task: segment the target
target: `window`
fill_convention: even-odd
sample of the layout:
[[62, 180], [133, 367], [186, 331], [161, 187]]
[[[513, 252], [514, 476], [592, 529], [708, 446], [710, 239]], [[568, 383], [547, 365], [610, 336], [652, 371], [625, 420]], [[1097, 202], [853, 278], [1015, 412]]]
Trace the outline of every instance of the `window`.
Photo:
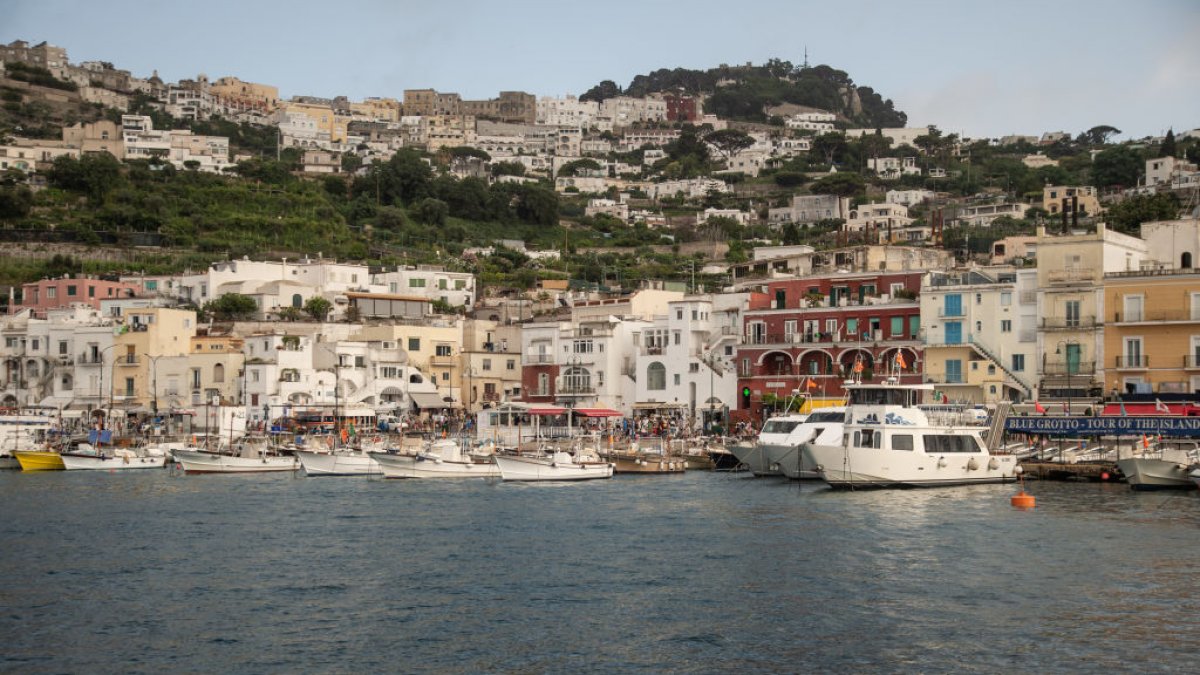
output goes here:
[[77, 296], [77, 285], [67, 285], [67, 296]]
[[58, 341], [58, 355], [64, 355], [68, 354], [68, 343], [65, 341]]
[[515, 370], [515, 359], [508, 359], [506, 362], [506, 370], [511, 371]]
[[[95, 297], [95, 287], [90, 285], [87, 288], [88, 293], [88, 297], [93, 298]], [[108, 289], [110, 290], [110, 295], [112, 289]]]
[[354, 357], [354, 368], [365, 368], [365, 356], [358, 355]]
[[224, 382], [224, 364], [216, 364], [213, 369], [213, 382], [217, 383]]
[[1143, 320], [1143, 308], [1144, 296], [1139, 294], [1137, 295], [1123, 295], [1124, 320], [1130, 322], [1138, 322]]
[[490, 371], [492, 362], [490, 358], [482, 359], [482, 371]]
[[681, 345], [681, 331], [673, 331], [673, 345]]
[[57, 287], [48, 287], [46, 290], [46, 294], [48, 299], [55, 299], [56, 297]]
[[900, 337], [904, 335], [904, 317], [901, 316], [891, 317], [891, 329], [890, 333], [892, 337]]
[[958, 359], [948, 359], [945, 363], [946, 383], [963, 383], [962, 365], [962, 361]]
[[904, 451], [911, 451], [914, 449], [913, 438], [912, 434], [893, 434], [891, 438], [891, 447], [893, 450]]
[[1001, 320], [1001, 332], [1008, 333], [1012, 331], [1012, 320]]
[[447, 290], [447, 279], [438, 279], [438, 290]]
[[465, 287], [465, 280], [458, 279], [460, 280], [455, 280], [454, 287], [455, 290], [463, 290]]
[[927, 434], [923, 436], [926, 453], [932, 454], [953, 453], [969, 453], [978, 452], [979, 448], [974, 437], [967, 435], [933, 435]]
[[426, 285], [426, 280], [422, 278], [410, 278], [409, 281], [409, 288], [424, 288]]
[[677, 373], [673, 375], [674, 386], [679, 386], [681, 383], [681, 375]]
[[452, 349], [450, 345], [435, 345], [435, 356], [451, 356]]
[[683, 309], [681, 308], [677, 308], [676, 312], [676, 316], [677, 320], [682, 320], [683, 318]]
[[449, 380], [449, 372], [447, 371], [441, 373], [441, 378], [443, 382], [448, 382]]
[[1011, 354], [1011, 369], [1015, 372], [1023, 372], [1025, 369], [1025, 354]]
[[192, 388], [197, 389], [201, 387], [201, 376], [200, 369], [192, 369], [191, 374]]
[[660, 362], [652, 362], [647, 368], [647, 389], [652, 391], [657, 390], [665, 390], [666, 384], [666, 370], [664, 365]]
[[1003, 306], [1010, 306], [1012, 303], [1012, 292], [1002, 292], [1000, 296], [1000, 304]]
[[409, 337], [407, 342], [408, 346], [408, 351], [420, 351], [421, 348], [420, 343], [420, 338], [414, 337]]
[[1076, 300], [1065, 301], [1064, 306], [1065, 326], [1070, 327], [1076, 327], [1080, 326], [1080, 301]]

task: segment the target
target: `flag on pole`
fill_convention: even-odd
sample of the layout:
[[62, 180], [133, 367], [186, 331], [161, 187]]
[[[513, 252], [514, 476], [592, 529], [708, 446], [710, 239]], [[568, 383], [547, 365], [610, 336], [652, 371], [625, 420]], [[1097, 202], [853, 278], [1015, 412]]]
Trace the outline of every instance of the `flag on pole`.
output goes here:
[[1160, 399], [1156, 398], [1155, 401], [1155, 411], [1165, 414], [1169, 414], [1170, 410], [1168, 406], [1161, 401]]
[[816, 382], [811, 378], [807, 378], [806, 387], [808, 389], [816, 389], [818, 386]]
[[855, 373], [859, 373], [863, 372], [864, 368], [863, 362], [861, 360], [855, 361], [854, 370]]
[[1040, 402], [1035, 401], [1035, 411], [1038, 413], [1042, 413], [1042, 414], [1046, 413], [1046, 411], [1045, 407], [1040, 404]]
[[1123, 418], [1128, 416], [1125, 405], [1123, 399], [1120, 402], [1120, 414]]
[[1142, 435], [1143, 447], [1148, 450], [1149, 448], [1149, 441], [1148, 437], [1144, 434]]
[[901, 352], [897, 352], [896, 361], [898, 366], [902, 370], [906, 368], [906, 363]]

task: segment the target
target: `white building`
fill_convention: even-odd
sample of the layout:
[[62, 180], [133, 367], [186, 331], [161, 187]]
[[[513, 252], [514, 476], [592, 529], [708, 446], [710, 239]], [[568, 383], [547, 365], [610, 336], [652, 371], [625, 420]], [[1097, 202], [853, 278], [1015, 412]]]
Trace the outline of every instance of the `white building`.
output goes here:
[[611, 216], [624, 222], [628, 220], [629, 216], [629, 203], [608, 199], [594, 198], [589, 200], [585, 210], [585, 216], [594, 216], [600, 214]]
[[810, 224], [823, 220], [834, 219], [847, 219], [850, 211], [849, 199], [832, 195], [793, 195], [791, 206], [772, 208], [768, 210], [768, 221], [774, 225], [781, 225], [785, 223]]
[[581, 128], [591, 128], [600, 114], [600, 106], [598, 102], [592, 101], [580, 101], [574, 96], [568, 95], [561, 98], [543, 97], [536, 103], [536, 123], [542, 125]]
[[126, 159], [147, 159], [158, 158], [168, 161], [178, 169], [189, 169], [193, 166], [198, 170], [216, 173], [230, 166], [229, 141], [227, 137], [193, 135], [190, 130], [156, 130], [150, 117], [139, 115], [122, 115], [122, 130]]
[[852, 232], [873, 231], [879, 232], [881, 237], [886, 237], [888, 232], [908, 227], [912, 223], [913, 219], [909, 217], [907, 207], [901, 204], [884, 203], [880, 204], [864, 204], [850, 209], [845, 225], [847, 230]]
[[1023, 219], [1030, 206], [1028, 203], [1001, 203], [997, 204], [985, 204], [962, 207], [951, 222], [961, 226], [983, 227], [988, 226], [996, 219], [1002, 217], [1009, 217], [1015, 219]]
[[705, 209], [698, 219], [698, 224], [706, 223], [712, 218], [720, 217], [732, 219], [741, 225], [749, 225], [751, 218], [751, 213], [735, 209], [719, 209], [710, 207]]
[[920, 189], [912, 190], [888, 190], [885, 197], [886, 203], [903, 205], [909, 207], [935, 199], [935, 194], [933, 191]]
[[401, 267], [393, 271], [372, 275], [371, 284], [375, 287], [381, 287], [383, 293], [398, 294], [427, 298], [432, 301], [440, 301], [454, 307], [461, 306], [472, 307], [476, 299], [476, 285], [474, 275], [466, 272], [453, 272], [439, 266], [422, 265]]

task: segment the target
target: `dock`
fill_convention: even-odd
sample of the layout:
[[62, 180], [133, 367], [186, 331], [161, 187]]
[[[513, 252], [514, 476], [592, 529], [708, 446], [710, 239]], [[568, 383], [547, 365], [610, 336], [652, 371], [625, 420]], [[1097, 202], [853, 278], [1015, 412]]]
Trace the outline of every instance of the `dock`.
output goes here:
[[1060, 462], [1038, 461], [1021, 461], [1019, 465], [1023, 469], [1025, 477], [1047, 480], [1074, 481], [1119, 482], [1123, 477], [1115, 462], [1107, 461], [1068, 463]]

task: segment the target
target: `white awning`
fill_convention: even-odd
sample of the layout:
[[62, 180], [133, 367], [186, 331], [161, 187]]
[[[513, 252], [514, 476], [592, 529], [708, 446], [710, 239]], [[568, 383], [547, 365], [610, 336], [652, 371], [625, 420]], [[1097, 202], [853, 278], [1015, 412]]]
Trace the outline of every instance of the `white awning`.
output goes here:
[[453, 404], [446, 402], [438, 393], [422, 392], [409, 392], [409, 395], [415, 405], [422, 409], [437, 409], [453, 407]]

